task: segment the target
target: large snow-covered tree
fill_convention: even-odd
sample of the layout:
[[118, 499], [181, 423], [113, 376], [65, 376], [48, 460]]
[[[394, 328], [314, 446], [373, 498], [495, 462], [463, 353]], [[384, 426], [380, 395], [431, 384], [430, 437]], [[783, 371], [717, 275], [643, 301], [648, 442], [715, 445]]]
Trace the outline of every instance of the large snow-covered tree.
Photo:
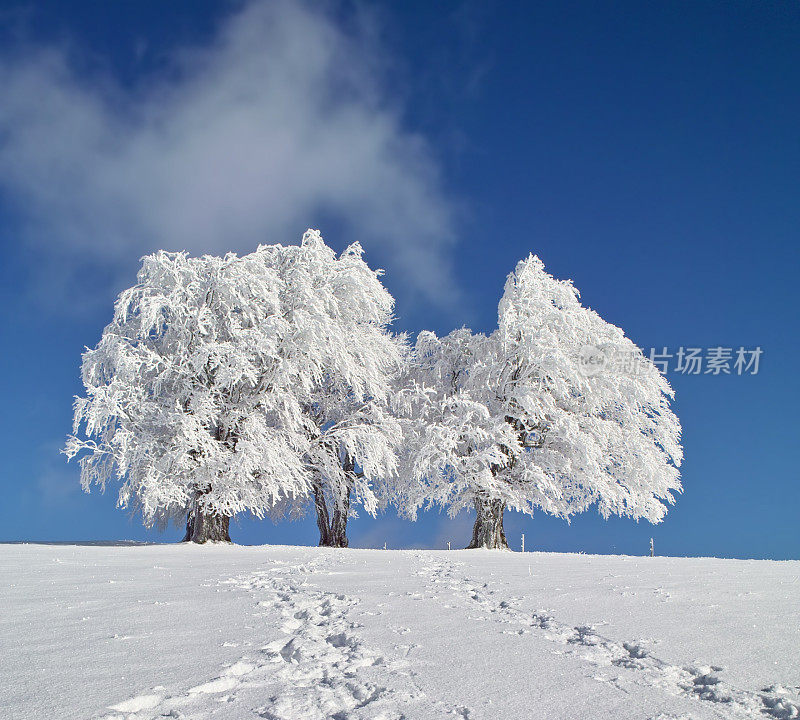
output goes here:
[[[120, 479], [119, 505], [140, 511], [147, 525], [188, 517], [186, 540], [228, 540], [229, 517], [248, 511], [259, 517], [297, 511], [322, 488], [344, 509], [346, 487], [373, 513], [380, 499], [370, 483], [393, 473], [396, 424], [383, 409], [387, 379], [402, 355], [403, 342], [387, 333], [393, 302], [354, 244], [337, 258], [316, 231], [308, 231], [299, 246], [262, 246], [247, 256], [189, 258], [186, 254], [160, 252], [145, 258], [135, 286], [119, 295], [112, 322], [107, 326], [97, 347], [84, 353], [82, 373], [87, 396], [76, 399], [74, 429], [65, 449], [69, 458], [80, 453], [83, 488]], [[376, 348], [376, 332], [385, 344]]]
[[[607, 518], [611, 513], [659, 523], [680, 487], [678, 468], [682, 458], [679, 422], [668, 406], [674, 392], [655, 366], [623, 332], [580, 303], [578, 292], [570, 282], [553, 279], [536, 256], [529, 256], [509, 275], [499, 307], [498, 328], [488, 337], [459, 330], [440, 340], [430, 333], [421, 333], [403, 385], [409, 444], [402, 461], [410, 481], [406, 486], [404, 508], [411, 515], [428, 502], [441, 504], [454, 513], [473, 503], [477, 514], [470, 547], [507, 547], [503, 529], [503, 514], [506, 506], [532, 515], [535, 509], [566, 518], [593, 505]], [[624, 360], [623, 366], [586, 367], [585, 360], [597, 356]]]
[[75, 401], [74, 435], [68, 439], [66, 453], [70, 457], [80, 453], [81, 479], [85, 490], [95, 483], [104, 488], [113, 477], [121, 480], [118, 505], [140, 511], [146, 525], [188, 518], [186, 540], [227, 540], [229, 517], [245, 510], [260, 516], [290, 498], [308, 495], [308, 481], [297, 451], [304, 443], [296, 423], [285, 422], [296, 404], [286, 385], [293, 372], [279, 342], [288, 330], [281, 308], [281, 280], [263, 260], [263, 248], [249, 256], [189, 258], [185, 253], [159, 252], [144, 258], [135, 286], [121, 293], [115, 305], [113, 321], [105, 328], [98, 346], [85, 352], [81, 369], [87, 395]]

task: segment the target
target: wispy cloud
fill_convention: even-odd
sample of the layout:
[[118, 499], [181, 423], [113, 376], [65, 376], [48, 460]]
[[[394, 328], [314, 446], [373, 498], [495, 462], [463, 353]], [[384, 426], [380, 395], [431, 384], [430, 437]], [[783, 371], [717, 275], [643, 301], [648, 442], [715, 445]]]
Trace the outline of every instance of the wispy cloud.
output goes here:
[[318, 218], [331, 217], [348, 238], [362, 241], [373, 264], [380, 262], [415, 294], [446, 307], [457, 296], [449, 267], [454, 238], [452, 206], [444, 192], [435, 156], [425, 140], [404, 127], [402, 111], [383, 82], [379, 36], [370, 22], [349, 22], [346, 28], [326, 11], [301, 3], [276, 2], [248, 4], [224, 22], [209, 45], [176, 50], [163, 71], [130, 88], [108, 77], [78, 72], [64, 49], [29, 45], [0, 57], [0, 192], [23, 221], [23, 241], [61, 262], [60, 272], [87, 262], [110, 273], [157, 247], [195, 251], [251, 250], [260, 242], [296, 242], [303, 230]]

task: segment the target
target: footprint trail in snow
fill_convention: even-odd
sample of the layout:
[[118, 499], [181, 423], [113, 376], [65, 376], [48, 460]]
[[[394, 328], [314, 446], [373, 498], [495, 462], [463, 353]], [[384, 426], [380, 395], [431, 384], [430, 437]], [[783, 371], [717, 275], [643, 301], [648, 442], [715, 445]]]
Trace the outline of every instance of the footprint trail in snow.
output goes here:
[[309, 583], [309, 577], [323, 570], [327, 556], [302, 565], [277, 561], [267, 570], [249, 573], [223, 582], [247, 590], [257, 598], [259, 606], [279, 609], [283, 619], [282, 637], [267, 644], [253, 657], [244, 657], [221, 672], [219, 676], [177, 695], [166, 696], [161, 688], [156, 688], [109, 707], [107, 712], [99, 716], [105, 720], [152, 720], [165, 717], [180, 719], [261, 717], [267, 720], [361, 720], [402, 720], [416, 717], [435, 718], [467, 718], [470, 711], [460, 707], [454, 708], [426, 696], [414, 682], [407, 660], [401, 657], [388, 657], [368, 648], [358, 633], [358, 625], [347, 618], [359, 600], [344, 595], [318, 590]]
[[[730, 686], [719, 677], [720, 668], [715, 666], [675, 666], [656, 658], [637, 642], [620, 642], [604, 637], [588, 626], [571, 626], [561, 622], [545, 611], [528, 613], [515, 607], [515, 599], [500, 599], [488, 583], [465, 577], [459, 569], [464, 563], [443, 560], [426, 563], [417, 573], [428, 581], [435, 597], [439, 597], [441, 586], [448, 587], [455, 596], [475, 604], [485, 614], [480, 618], [511, 625], [510, 633], [540, 632], [559, 647], [554, 652], [575, 655], [595, 666], [614, 668], [629, 672], [628, 681], [646, 684], [676, 696], [683, 696], [714, 704], [716, 713], [721, 717], [733, 720], [752, 718], [764, 720], [794, 720], [800, 717], [800, 702], [786, 689], [776, 685], [757, 691], [744, 691]], [[595, 676], [599, 680], [618, 683], [620, 679]]]

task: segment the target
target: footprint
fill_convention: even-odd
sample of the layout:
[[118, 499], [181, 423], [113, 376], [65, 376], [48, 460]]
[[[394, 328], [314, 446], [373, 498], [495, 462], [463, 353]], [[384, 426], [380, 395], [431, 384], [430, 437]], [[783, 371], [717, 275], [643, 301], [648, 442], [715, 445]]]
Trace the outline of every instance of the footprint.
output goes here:
[[255, 669], [255, 665], [244, 661], [239, 661], [224, 670], [223, 675], [231, 677], [239, 677], [247, 674], [251, 672]]
[[148, 710], [157, 706], [164, 697], [160, 695], [152, 694], [150, 695], [140, 695], [109, 707], [109, 709], [125, 713], [135, 713], [144, 710]]
[[211, 694], [218, 693], [230, 690], [239, 685], [239, 680], [235, 677], [221, 677], [216, 679], [189, 689], [189, 694]]

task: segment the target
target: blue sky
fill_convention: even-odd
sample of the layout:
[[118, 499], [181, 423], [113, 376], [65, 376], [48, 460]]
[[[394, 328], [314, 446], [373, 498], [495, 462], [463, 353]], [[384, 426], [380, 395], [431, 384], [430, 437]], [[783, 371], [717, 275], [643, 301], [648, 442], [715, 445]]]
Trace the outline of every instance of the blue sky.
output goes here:
[[[684, 430], [684, 493], [660, 526], [587, 514], [571, 521], [506, 514], [507, 536], [517, 549], [522, 531], [529, 549], [644, 554], [652, 535], [661, 554], [800, 558], [798, 446], [798, 229], [800, 225], [800, 5], [793, 2], [632, 2], [326, 4], [0, 2], [0, 343], [2, 347], [0, 442], [0, 540], [176, 539], [179, 530], [149, 531], [115, 507], [115, 492], [82, 494], [77, 469], [57, 453], [71, 425], [71, 397], [80, 392], [79, 353], [99, 339], [116, 293], [134, 281], [139, 256], [156, 248], [246, 252], [263, 242], [297, 242], [306, 226], [319, 227], [334, 248], [359, 238], [397, 299], [398, 330], [446, 332], [460, 325], [491, 332], [505, 276], [530, 251], [538, 254], [554, 276], [573, 279], [585, 302], [644, 347], [762, 347], [759, 374], [723, 376], [669, 374]], [[388, 516], [352, 520], [350, 534], [354, 546], [436, 547], [465, 545], [472, 520], [465, 515], [452, 521], [433, 511], [413, 524]], [[314, 520], [292, 523], [241, 521], [231, 532], [239, 542], [316, 544]]]

